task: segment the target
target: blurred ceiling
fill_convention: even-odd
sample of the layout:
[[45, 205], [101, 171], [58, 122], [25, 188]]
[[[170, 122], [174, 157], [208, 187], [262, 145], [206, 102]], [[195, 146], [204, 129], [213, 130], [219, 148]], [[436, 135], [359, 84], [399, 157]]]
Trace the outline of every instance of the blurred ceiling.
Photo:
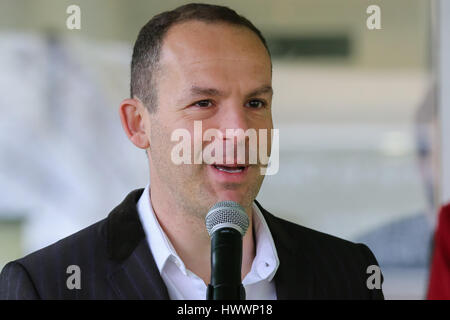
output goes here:
[[[346, 63], [356, 67], [367, 68], [429, 68], [429, 49], [430, 1], [416, 0], [377, 1], [373, 0], [248, 0], [245, 1], [230, 0], [228, 1], [205, 1], [209, 3], [226, 5], [247, 17], [269, 38], [286, 37], [296, 38], [327, 37], [336, 37], [349, 40], [351, 46], [350, 59], [338, 59], [339, 64]], [[65, 23], [68, 16], [65, 9], [75, 2], [71, 0], [1, 0], [0, 5], [0, 30], [30, 30], [38, 32], [49, 31], [67, 36], [80, 36], [103, 40], [118, 40], [133, 43], [140, 28], [154, 15], [163, 11], [172, 9], [189, 1], [167, 0], [163, 1], [135, 0], [131, 1], [119, 0], [79, 0], [75, 3], [81, 7], [81, 30], [67, 30]], [[367, 13], [366, 8], [373, 3], [381, 7], [382, 30], [368, 30], [366, 26]]]

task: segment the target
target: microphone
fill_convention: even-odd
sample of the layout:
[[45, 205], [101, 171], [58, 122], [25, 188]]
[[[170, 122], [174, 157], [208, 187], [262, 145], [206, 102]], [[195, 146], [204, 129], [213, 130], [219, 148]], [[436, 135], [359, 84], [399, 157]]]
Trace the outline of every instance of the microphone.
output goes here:
[[207, 230], [211, 238], [211, 280], [207, 289], [206, 300], [245, 300], [245, 290], [241, 282], [242, 252], [242, 239], [248, 229], [249, 223], [248, 217], [243, 207], [236, 202], [232, 201], [222, 201], [215, 204], [209, 211], [205, 219]]

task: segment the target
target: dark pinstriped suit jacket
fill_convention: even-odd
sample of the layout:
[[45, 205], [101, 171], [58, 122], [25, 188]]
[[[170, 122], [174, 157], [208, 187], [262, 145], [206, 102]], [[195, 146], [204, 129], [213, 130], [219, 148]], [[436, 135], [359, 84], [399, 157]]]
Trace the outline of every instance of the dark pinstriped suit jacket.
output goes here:
[[[169, 299], [168, 292], [157, 268], [147, 242], [136, 208], [136, 204], [144, 189], [140, 189], [131, 192], [106, 218], [70, 236], [25, 257], [9, 263], [4, 267], [0, 276], [0, 299]], [[257, 203], [266, 220], [273, 237], [279, 258], [280, 265], [274, 278], [278, 299], [383, 299], [382, 290], [367, 288], [366, 281], [369, 276], [366, 272], [367, 267], [378, 263], [371, 251], [364, 244], [356, 244], [279, 219], [265, 210]], [[68, 290], [66, 282], [71, 273], [65, 273], [69, 265], [79, 265], [81, 272], [81, 289]]]

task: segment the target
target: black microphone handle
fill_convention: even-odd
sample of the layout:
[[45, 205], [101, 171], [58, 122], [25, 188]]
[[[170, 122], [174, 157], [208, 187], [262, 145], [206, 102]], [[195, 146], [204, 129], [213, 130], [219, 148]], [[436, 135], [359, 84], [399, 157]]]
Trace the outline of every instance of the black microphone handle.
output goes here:
[[207, 300], [245, 300], [245, 291], [242, 285], [241, 280], [242, 254], [242, 236], [240, 232], [233, 228], [226, 227], [215, 231], [211, 237], [211, 280], [207, 290]]

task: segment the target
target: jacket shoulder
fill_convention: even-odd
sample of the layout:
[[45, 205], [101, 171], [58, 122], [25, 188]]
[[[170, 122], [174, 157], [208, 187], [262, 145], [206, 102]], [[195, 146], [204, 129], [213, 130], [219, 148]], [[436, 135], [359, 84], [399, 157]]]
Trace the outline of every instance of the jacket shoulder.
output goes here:
[[305, 250], [309, 252], [317, 252], [330, 253], [329, 258], [340, 256], [340, 257], [348, 257], [347, 261], [357, 261], [364, 262], [364, 265], [378, 265], [377, 260], [368, 246], [362, 243], [357, 243], [306, 227], [277, 217], [273, 216], [283, 228], [292, 240], [294, 242], [300, 246]]
[[[307, 245], [312, 242], [316, 243], [320, 243], [320, 245], [327, 246], [342, 248], [354, 248], [359, 245], [355, 243], [348, 240], [319, 231], [312, 229], [290, 221], [283, 219], [272, 214], [266, 210], [264, 210], [264, 214], [276, 229], [281, 229], [285, 233], [286, 237], [289, 237], [291, 241], [298, 243], [302, 243], [302, 245]], [[276, 232], [282, 231], [280, 230], [276, 230]]]
[[[291, 269], [300, 264], [302, 269], [308, 274], [307, 278], [313, 278], [316, 297], [328, 299], [332, 297], [338, 298], [383, 299], [381, 287], [383, 277], [377, 261], [371, 250], [365, 244], [353, 242], [291, 222], [275, 216], [267, 211], [262, 209], [280, 256], [280, 267], [284, 264], [286, 268]], [[376, 283], [376, 290], [370, 290], [368, 280], [371, 275], [377, 273], [380, 281]]]
[[54, 243], [33, 252], [15, 261], [27, 267], [35, 265], [39, 261], [45, 260], [47, 266], [56, 260], [53, 259], [70, 261], [75, 255], [78, 256], [82, 252], [88, 253], [94, 249], [106, 245], [106, 234], [105, 234], [106, 218], [97, 222]]
[[[66, 281], [73, 271], [73, 266], [77, 266], [81, 270], [92, 270], [94, 258], [96, 262], [101, 262], [104, 254], [106, 245], [104, 233], [105, 219], [104, 219], [50, 245], [27, 255], [22, 258], [9, 262], [3, 269], [0, 275], [0, 299], [49, 299], [60, 298], [60, 293], [64, 291], [67, 285]], [[106, 261], [105, 257], [102, 261]]]

